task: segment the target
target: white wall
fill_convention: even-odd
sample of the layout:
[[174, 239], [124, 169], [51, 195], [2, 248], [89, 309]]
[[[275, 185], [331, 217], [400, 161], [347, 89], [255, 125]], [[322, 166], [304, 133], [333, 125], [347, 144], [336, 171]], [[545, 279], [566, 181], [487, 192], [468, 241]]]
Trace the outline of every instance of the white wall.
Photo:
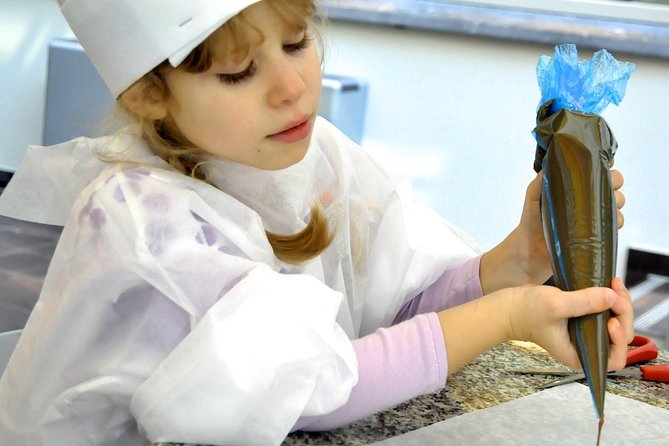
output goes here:
[[47, 58], [47, 42], [52, 37], [72, 37], [71, 30], [60, 14], [56, 0], [0, 0], [0, 169], [13, 171], [20, 161], [25, 147], [29, 144], [41, 144], [42, 136]]
[[[553, 53], [549, 46], [337, 22], [330, 22], [325, 29], [327, 48], [326, 72], [356, 75], [369, 81], [369, 97], [364, 146], [369, 150], [382, 153], [399, 172], [414, 177], [418, 193], [448, 219], [467, 231], [487, 250], [500, 240], [517, 224], [527, 183], [533, 178], [534, 142], [531, 135], [539, 96], [534, 70], [539, 55]], [[620, 144], [616, 165], [626, 176], [625, 193], [629, 202], [625, 208], [626, 224], [620, 235], [620, 262], [628, 246], [645, 247], [655, 251], [669, 252], [669, 207], [666, 203], [669, 190], [669, 114], [666, 110], [669, 103], [669, 61], [614, 54], [619, 59], [637, 63], [637, 68], [631, 79], [626, 97], [620, 107], [611, 106], [604, 113]], [[55, 0], [0, 0], [0, 168], [16, 167], [26, 144], [41, 142], [46, 66], [46, 43], [50, 37], [70, 37], [69, 28], [59, 14]], [[582, 58], [591, 57], [591, 50], [581, 49]]]

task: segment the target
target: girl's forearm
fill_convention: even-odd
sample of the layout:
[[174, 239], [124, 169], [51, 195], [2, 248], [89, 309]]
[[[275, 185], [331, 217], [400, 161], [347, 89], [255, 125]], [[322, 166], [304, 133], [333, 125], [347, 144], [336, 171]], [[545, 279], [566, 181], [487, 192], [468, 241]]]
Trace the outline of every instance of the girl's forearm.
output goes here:
[[438, 313], [439, 320], [443, 334], [448, 358], [448, 374], [453, 373], [482, 353], [513, 337], [513, 328], [508, 315], [514, 289], [511, 287], [470, 302]]

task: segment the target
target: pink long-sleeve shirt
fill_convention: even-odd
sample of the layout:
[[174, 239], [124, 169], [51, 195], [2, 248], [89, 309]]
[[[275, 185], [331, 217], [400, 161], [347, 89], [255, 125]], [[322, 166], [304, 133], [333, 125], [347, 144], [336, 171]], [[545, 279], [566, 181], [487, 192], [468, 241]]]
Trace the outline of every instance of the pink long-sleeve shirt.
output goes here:
[[358, 383], [353, 388], [346, 404], [333, 412], [321, 416], [300, 418], [292, 429], [316, 431], [333, 429], [394, 406], [411, 398], [438, 390], [444, 386], [448, 372], [447, 354], [441, 328], [436, 312], [468, 302], [483, 295], [479, 276], [480, 256], [463, 263], [457, 268], [446, 271], [436, 282], [403, 306], [398, 313], [391, 327], [379, 329], [374, 333], [352, 341], [358, 363]]

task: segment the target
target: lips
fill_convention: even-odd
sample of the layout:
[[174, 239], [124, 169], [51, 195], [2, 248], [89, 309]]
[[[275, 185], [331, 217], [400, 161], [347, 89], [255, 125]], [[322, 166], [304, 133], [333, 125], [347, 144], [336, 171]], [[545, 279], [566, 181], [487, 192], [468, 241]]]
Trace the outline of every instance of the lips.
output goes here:
[[268, 136], [269, 139], [279, 142], [290, 143], [301, 141], [309, 135], [311, 131], [312, 124], [309, 116], [305, 115], [289, 123], [279, 132]]

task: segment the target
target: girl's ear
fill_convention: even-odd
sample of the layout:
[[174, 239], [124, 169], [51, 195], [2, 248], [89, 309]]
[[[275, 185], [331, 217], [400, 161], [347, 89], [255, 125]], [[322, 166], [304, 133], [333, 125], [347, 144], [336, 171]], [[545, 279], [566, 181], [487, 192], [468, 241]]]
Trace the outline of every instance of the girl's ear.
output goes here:
[[140, 82], [130, 87], [127, 91], [123, 93], [120, 99], [124, 107], [141, 118], [154, 121], [160, 120], [165, 118], [167, 114], [167, 109], [166, 92], [157, 85], [148, 82], [143, 84]]

